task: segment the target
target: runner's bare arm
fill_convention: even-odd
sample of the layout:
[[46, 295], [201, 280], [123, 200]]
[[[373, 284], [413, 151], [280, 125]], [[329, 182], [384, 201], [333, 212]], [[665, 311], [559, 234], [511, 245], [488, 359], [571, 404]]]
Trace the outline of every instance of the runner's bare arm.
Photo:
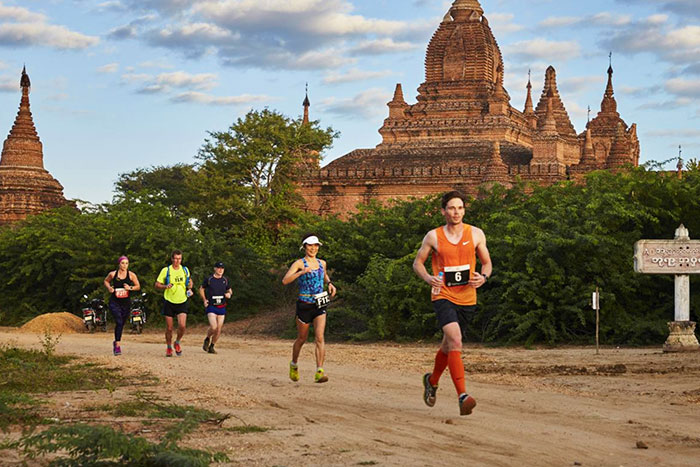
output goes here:
[[442, 285], [442, 283], [438, 277], [429, 275], [425, 266], [425, 262], [433, 250], [436, 250], [437, 244], [437, 236], [434, 231], [430, 231], [424, 238], [421, 246], [419, 249], [413, 264], [413, 268], [416, 274], [423, 280], [432, 286], [438, 287]]
[[324, 280], [328, 285], [328, 290], [333, 298], [335, 296], [337, 291], [336, 287], [332, 283], [330, 278], [328, 274], [327, 264], [325, 260], [320, 260], [324, 270]]
[[230, 299], [232, 296], [232, 289], [229, 287], [225, 293], [225, 298]]
[[158, 290], [163, 290], [171, 288], [174, 285], [171, 283], [167, 285], [166, 285], [156, 280], [154, 284], [154, 288], [155, 288]]
[[130, 271], [129, 272], [130, 278], [134, 285], [130, 286], [129, 290], [133, 291], [137, 291], [140, 290], [140, 283], [136, 274]]
[[206, 298], [204, 286], [200, 286], [199, 290], [199, 294], [203, 302], [205, 309], [208, 305], [208, 302]]
[[311, 271], [311, 267], [304, 267], [302, 260], [296, 260], [289, 269], [285, 275], [282, 280], [283, 285], [287, 285], [291, 283], [299, 277], [304, 274]]
[[489, 252], [486, 243], [486, 238], [484, 233], [480, 228], [473, 227], [473, 233], [472, 233], [475, 244], [476, 253], [481, 263], [481, 269], [480, 273], [475, 271], [475, 273], [470, 281], [470, 285], [471, 285], [477, 288], [483, 285], [486, 281], [485, 275], [490, 276], [492, 272], [492, 264]]
[[103, 282], [105, 286], [109, 293], [114, 293], [114, 290], [111, 285], [111, 282], [114, 275], [111, 271], [106, 277]]

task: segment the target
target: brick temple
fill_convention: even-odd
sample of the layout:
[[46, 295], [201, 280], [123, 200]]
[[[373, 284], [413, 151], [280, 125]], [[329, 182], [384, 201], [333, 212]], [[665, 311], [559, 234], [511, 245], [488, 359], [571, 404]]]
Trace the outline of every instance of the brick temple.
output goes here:
[[20, 85], [22, 94], [18, 113], [13, 126], [4, 144], [0, 158], [0, 225], [10, 224], [42, 211], [68, 204], [63, 194], [63, 187], [43, 166], [43, 148], [35, 127], [30, 109], [29, 95], [31, 84], [25, 68], [21, 73]]
[[[379, 131], [383, 141], [373, 149], [356, 149], [321, 168], [318, 164], [300, 175], [300, 191], [309, 210], [320, 214], [352, 212], [358, 204], [373, 200], [386, 201], [393, 198], [420, 197], [456, 189], [476, 197], [479, 185], [498, 183], [510, 187], [517, 179], [547, 185], [599, 169], [615, 169], [629, 164], [638, 166], [639, 144], [635, 123], [629, 127], [620, 116], [614, 96], [612, 65], [608, 69], [608, 79], [598, 115], [588, 123], [585, 131], [577, 134], [558, 92], [556, 71], [551, 65], [545, 72], [543, 89], [537, 105], [533, 106], [531, 81], [527, 81], [527, 96], [522, 111], [513, 107], [504, 84], [504, 67], [501, 52], [478, 0], [455, 0], [428, 44], [425, 61], [425, 82], [419, 86], [415, 105], [405, 102], [401, 84], [397, 84], [393, 98], [388, 104], [388, 115]], [[307, 116], [309, 101], [305, 99], [304, 108]]]

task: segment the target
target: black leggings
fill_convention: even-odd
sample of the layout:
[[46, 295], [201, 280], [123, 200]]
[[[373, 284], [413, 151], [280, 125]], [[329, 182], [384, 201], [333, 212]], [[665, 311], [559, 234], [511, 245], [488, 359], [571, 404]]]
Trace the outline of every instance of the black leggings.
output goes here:
[[130, 303], [126, 303], [122, 304], [112, 300], [109, 301], [109, 307], [112, 313], [115, 323], [115, 328], [114, 333], [115, 337], [115, 341], [119, 342], [121, 340], [123, 328], [127, 321], [129, 317], [130, 307]]

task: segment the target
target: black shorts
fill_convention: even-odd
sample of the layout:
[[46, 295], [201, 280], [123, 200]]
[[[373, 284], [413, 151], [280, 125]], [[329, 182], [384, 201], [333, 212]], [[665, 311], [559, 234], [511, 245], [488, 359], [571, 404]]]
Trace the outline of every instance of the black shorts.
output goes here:
[[175, 317], [179, 314], [188, 314], [188, 301], [178, 304], [173, 303], [165, 300], [163, 302], [162, 314], [167, 317]]
[[450, 323], [457, 322], [461, 328], [463, 336], [468, 324], [472, 323], [477, 310], [477, 305], [457, 305], [445, 299], [440, 299], [433, 302], [433, 307], [436, 313], [440, 328], [441, 328]]
[[326, 313], [326, 307], [319, 309], [315, 303], [308, 303], [298, 300], [296, 303], [296, 313], [297, 319], [304, 324], [311, 324], [315, 318]]

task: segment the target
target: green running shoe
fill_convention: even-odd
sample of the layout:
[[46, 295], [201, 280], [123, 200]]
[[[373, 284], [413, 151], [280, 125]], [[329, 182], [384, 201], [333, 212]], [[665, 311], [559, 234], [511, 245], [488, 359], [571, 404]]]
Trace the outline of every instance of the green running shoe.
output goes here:
[[289, 376], [292, 381], [298, 381], [299, 377], [298, 366], [292, 362], [290, 362], [289, 372]]
[[322, 368], [318, 368], [315, 374], [314, 378], [316, 383], [324, 383], [328, 381], [328, 377], [325, 374], [323, 369]]

